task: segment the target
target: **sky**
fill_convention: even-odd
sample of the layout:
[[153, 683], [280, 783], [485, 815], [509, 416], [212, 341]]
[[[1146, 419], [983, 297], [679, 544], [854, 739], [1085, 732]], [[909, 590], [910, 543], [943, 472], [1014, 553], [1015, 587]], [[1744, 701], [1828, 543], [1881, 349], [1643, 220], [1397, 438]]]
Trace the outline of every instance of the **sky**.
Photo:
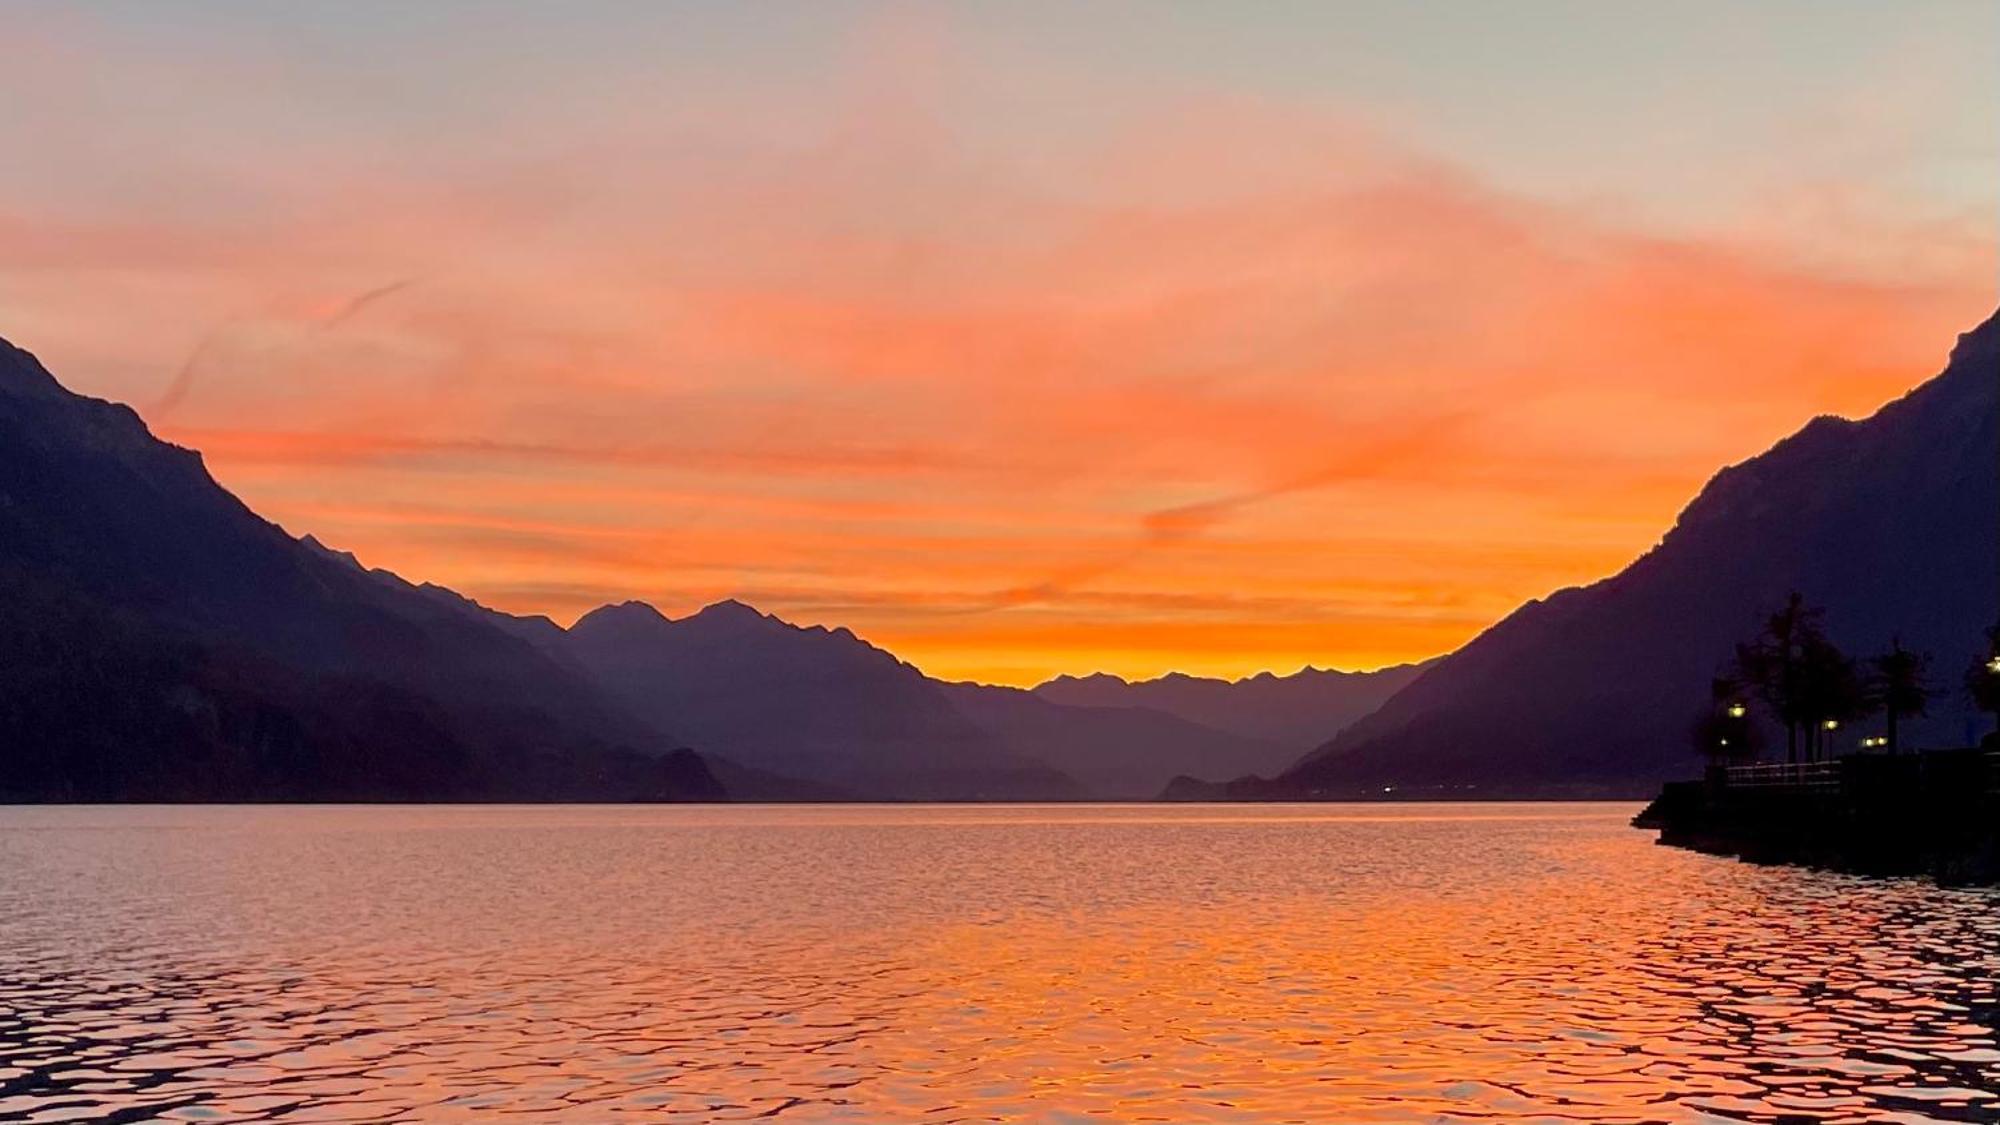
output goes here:
[[565, 623], [602, 603], [643, 598], [675, 617], [731, 595], [800, 623], [845, 625], [938, 676], [1027, 684], [1060, 673], [1240, 675], [1305, 666], [1369, 668], [1448, 652], [1526, 600], [1609, 574], [1655, 543], [1706, 479], [1822, 413], [1863, 414], [1938, 371], [1953, 340], [2000, 302], [2000, 4], [1968, 2], [1400, 3], [474, 4], [28, 3], [0, 14], [0, 335], [35, 352], [73, 390], [132, 403], [161, 437], [201, 450], [216, 477], [266, 517], [409, 577]]

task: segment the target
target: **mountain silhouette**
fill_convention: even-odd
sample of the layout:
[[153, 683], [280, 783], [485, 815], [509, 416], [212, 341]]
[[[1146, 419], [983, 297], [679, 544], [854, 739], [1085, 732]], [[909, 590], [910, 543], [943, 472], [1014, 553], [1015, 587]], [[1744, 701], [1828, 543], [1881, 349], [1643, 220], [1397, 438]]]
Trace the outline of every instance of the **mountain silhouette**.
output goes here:
[[1226, 774], [1237, 770], [1261, 768], [1251, 763], [1293, 760], [1297, 750], [1238, 734], [1209, 728], [1163, 711], [1131, 706], [1096, 707], [1059, 704], [1027, 689], [967, 683], [946, 683], [941, 688], [960, 712], [1007, 748], [1051, 762], [1078, 781], [1087, 795], [1099, 799], [1126, 800], [1152, 798], [1169, 778], [1179, 774]]
[[1270, 744], [1279, 758], [1251, 772], [1280, 771], [1306, 751], [1320, 745], [1358, 719], [1371, 712], [1430, 665], [1426, 663], [1393, 666], [1374, 671], [1352, 672], [1306, 668], [1285, 677], [1268, 672], [1232, 681], [1175, 673], [1135, 683], [1103, 673], [1083, 677], [1061, 676], [1035, 687], [1034, 694], [1054, 702], [1077, 706], [1143, 708], [1170, 714], [1195, 724]]
[[1084, 795], [1075, 781], [1042, 760], [1019, 754], [968, 719], [922, 672], [843, 629], [795, 626], [734, 600], [713, 604], [686, 618], [670, 619], [642, 601], [606, 606], [586, 614], [567, 631], [567, 650], [613, 696], [639, 715], [732, 762], [871, 799], [918, 800], [1069, 800]]
[[456, 594], [410, 585], [262, 520], [211, 478], [197, 453], [157, 440], [129, 407], [72, 394], [27, 352], [0, 341], [0, 751], [0, 797], [34, 800], [206, 800], [715, 799], [723, 792], [703, 760], [624, 712], [584, 677]]
[[1858, 656], [1881, 650], [1894, 637], [1933, 656], [1938, 701], [1903, 733], [1908, 744], [1964, 744], [1971, 722], [1955, 681], [2000, 611], [2000, 433], [2000, 325], [1991, 320], [1961, 338], [1944, 372], [1861, 422], [1826, 417], [1709, 482], [1659, 544], [1614, 577], [1529, 603], [1440, 661], [1361, 674], [1316, 671], [1227, 682], [1175, 675], [1135, 684], [1107, 676], [1055, 679], [1032, 690], [940, 682], [844, 629], [798, 627], [732, 600], [674, 620], [637, 601], [594, 610], [570, 627], [496, 611], [442, 587], [411, 582], [261, 519], [211, 478], [197, 453], [157, 440], [129, 408], [69, 393], [29, 354], [0, 341], [0, 800], [716, 800], [730, 788], [761, 799], [1062, 799], [1148, 796], [1173, 777], [1171, 796], [1635, 796], [1696, 768], [1687, 733], [1719, 666], [1791, 590], [1826, 608], [1832, 638]]
[[2000, 320], [1991, 319], [1960, 338], [1945, 371], [1863, 421], [1819, 417], [1765, 453], [1716, 474], [1657, 546], [1612, 578], [1531, 602], [1428, 670], [1374, 711], [1268, 784], [1238, 781], [1239, 796], [1378, 795], [1386, 787], [1411, 795], [1643, 795], [1657, 783], [1698, 769], [1687, 733], [1719, 665], [1793, 589], [1827, 610], [1828, 631], [1848, 652], [1863, 656], [1885, 649], [1893, 637], [1934, 657], [1932, 715], [1904, 729], [1911, 745], [1964, 745], [1976, 731], [1958, 690], [1959, 673], [1982, 648], [1981, 629], [2000, 617], [2000, 483], [1996, 409], [2000, 409]]
[[260, 518], [210, 477], [198, 454], [156, 439], [130, 408], [71, 394], [25, 351], [0, 345], [0, 798], [36, 800], [203, 800], [716, 799], [728, 791], [753, 799], [1064, 799], [1149, 796], [1174, 773], [1258, 770], [1290, 749], [1144, 707], [1069, 707], [1017, 689], [941, 683], [843, 629], [799, 628], [732, 600], [673, 621], [640, 602], [603, 607], [565, 629], [544, 617], [507, 615], [437, 585], [413, 582]]
[[1231, 772], [1284, 765], [1297, 757], [1298, 749], [1206, 726], [1154, 709], [1129, 706], [1070, 706], [1022, 689], [936, 680], [843, 628], [799, 627], [732, 599], [677, 621], [638, 601], [586, 613], [569, 631], [565, 650], [612, 694], [641, 716], [683, 734], [724, 770], [737, 766], [772, 771], [791, 781], [771, 792], [755, 778], [730, 780], [732, 791], [746, 797], [817, 799], [783, 787], [803, 782], [864, 799], [998, 799], [1049, 800], [1150, 798], [1176, 773]]

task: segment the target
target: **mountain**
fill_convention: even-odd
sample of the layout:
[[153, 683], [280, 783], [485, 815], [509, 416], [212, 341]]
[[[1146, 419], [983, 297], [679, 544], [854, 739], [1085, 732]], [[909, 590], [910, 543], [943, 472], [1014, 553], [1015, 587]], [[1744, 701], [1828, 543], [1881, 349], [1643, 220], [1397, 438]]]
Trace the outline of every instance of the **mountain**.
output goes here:
[[1239, 771], [1281, 767], [1298, 757], [1294, 748], [1207, 727], [1158, 710], [1127, 706], [1076, 706], [1060, 704], [1026, 689], [965, 683], [941, 684], [948, 699], [971, 721], [1015, 753], [1043, 758], [1078, 780], [1086, 794], [1097, 799], [1132, 800], [1152, 798], [1170, 778], [1180, 774], [1223, 776]]
[[1430, 662], [1389, 667], [1365, 673], [1307, 668], [1286, 677], [1267, 673], [1233, 681], [1174, 673], [1151, 680], [1132, 682], [1103, 673], [1084, 677], [1060, 676], [1032, 689], [1041, 698], [1070, 706], [1144, 708], [1173, 715], [1194, 724], [1266, 743], [1274, 748], [1279, 758], [1249, 772], [1277, 771], [1379, 706], [1428, 667]]
[[473, 604], [435, 588], [413, 587], [262, 520], [213, 480], [196, 453], [157, 440], [130, 408], [72, 394], [28, 353], [0, 340], [0, 797], [19, 800], [207, 800], [716, 799], [723, 793], [705, 761], [630, 716], [583, 676]]
[[936, 800], [1072, 799], [1083, 794], [1074, 781], [1037, 758], [1016, 753], [958, 711], [940, 686], [911, 666], [843, 629], [794, 626], [737, 601], [724, 601], [682, 619], [669, 619], [641, 601], [603, 607], [583, 616], [568, 630], [566, 649], [608, 692], [642, 718], [681, 733], [691, 743], [747, 767], [826, 785], [871, 799]]
[[[683, 619], [669, 619], [642, 602], [606, 606], [583, 616], [568, 632], [563, 651], [636, 714], [683, 734], [719, 764], [776, 772], [851, 797], [870, 799], [1141, 799], [1153, 796], [1176, 773], [1229, 773], [1283, 766], [1298, 757], [1298, 749], [1201, 725], [1161, 711], [1131, 706], [1068, 706], [1022, 689], [937, 681], [843, 628], [799, 627], [736, 601], [724, 601]], [[775, 799], [825, 799], [795, 790], [768, 790], [747, 779], [731, 782], [732, 792]]]
[[715, 799], [730, 791], [754, 799], [1061, 799], [1150, 796], [1173, 772], [1242, 772], [1291, 756], [1288, 748], [1143, 707], [1069, 707], [1017, 689], [941, 684], [843, 629], [798, 628], [731, 601], [674, 622], [638, 602], [599, 609], [566, 630], [546, 618], [508, 616], [440, 586], [415, 583], [261, 519], [212, 479], [197, 453], [157, 440], [129, 408], [68, 393], [30, 354], [0, 343], [0, 800], [204, 800]]
[[1981, 629], [2000, 616], [2000, 452], [2000, 317], [1961, 337], [1944, 372], [1860, 422], [1821, 416], [1765, 453], [1715, 475], [1658, 545], [1614, 577], [1528, 604], [1422, 674], [1384, 704], [1266, 786], [1239, 782], [1236, 792], [1270, 796], [1379, 794], [1384, 787], [1422, 794], [1637, 796], [1697, 768], [1687, 731], [1706, 704], [1709, 677], [1793, 589], [1827, 610], [1828, 632], [1852, 654], [1877, 653], [1894, 637], [1934, 658], [1930, 679], [1940, 691], [1929, 718], [1905, 730], [1911, 744], [1963, 745], [1971, 727], [1958, 687], [1960, 674], [1982, 648]]

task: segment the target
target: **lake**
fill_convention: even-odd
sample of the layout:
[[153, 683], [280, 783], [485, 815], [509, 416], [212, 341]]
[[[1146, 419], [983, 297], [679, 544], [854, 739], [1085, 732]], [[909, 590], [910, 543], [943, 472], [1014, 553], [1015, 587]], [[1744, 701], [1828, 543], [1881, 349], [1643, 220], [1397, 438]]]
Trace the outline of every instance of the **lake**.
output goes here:
[[1298, 806], [0, 807], [0, 1120], [514, 1120], [1584, 1122], [1990, 1121], [1999, 1119], [2000, 898], [1992, 892], [1747, 865], [1653, 846], [1625, 804]]

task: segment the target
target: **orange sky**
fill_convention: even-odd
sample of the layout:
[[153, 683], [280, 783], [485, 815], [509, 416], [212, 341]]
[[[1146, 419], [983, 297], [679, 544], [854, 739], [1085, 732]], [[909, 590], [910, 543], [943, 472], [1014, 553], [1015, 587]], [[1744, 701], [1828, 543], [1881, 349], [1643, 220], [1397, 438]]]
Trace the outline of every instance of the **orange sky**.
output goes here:
[[[1417, 112], [1193, 80], [1094, 119], [1033, 128], [965, 100], [1083, 78], [981, 71], [978, 34], [945, 21], [861, 22], [822, 89], [715, 79], [671, 99], [614, 72], [600, 109], [416, 129], [378, 107], [312, 99], [311, 81], [219, 32], [169, 61], [111, 25], [64, 17], [33, 25], [34, 50], [0, 61], [5, 83], [49, 88], [79, 66], [122, 75], [123, 87], [44, 98], [8, 151], [46, 154], [35, 175], [0, 174], [0, 333], [39, 353], [72, 388], [131, 401], [166, 438], [204, 450], [216, 476], [268, 517], [414, 579], [442, 582], [498, 607], [568, 619], [602, 602], [642, 597], [674, 615], [730, 595], [803, 623], [845, 624], [938, 675], [1027, 683], [1061, 671], [1244, 673], [1304, 665], [1367, 667], [1446, 652], [1527, 598], [1611, 572], [1654, 541], [1705, 478], [1822, 412], [1862, 413], [1939, 369], [1953, 337], [1994, 307], [1994, 215], [1960, 206], [1953, 177], [1994, 166], [1992, 150], [1872, 150], [1867, 165], [1820, 161], [1822, 137], [1798, 135], [1797, 177], [1771, 173], [1770, 152], [1709, 168], [1713, 199], [1584, 180], [1573, 193], [1526, 187], [1519, 170], [1459, 152]], [[1905, 119], [1864, 97], [1840, 137], [1906, 135]], [[244, 89], [274, 101], [271, 120], [233, 121]]]

